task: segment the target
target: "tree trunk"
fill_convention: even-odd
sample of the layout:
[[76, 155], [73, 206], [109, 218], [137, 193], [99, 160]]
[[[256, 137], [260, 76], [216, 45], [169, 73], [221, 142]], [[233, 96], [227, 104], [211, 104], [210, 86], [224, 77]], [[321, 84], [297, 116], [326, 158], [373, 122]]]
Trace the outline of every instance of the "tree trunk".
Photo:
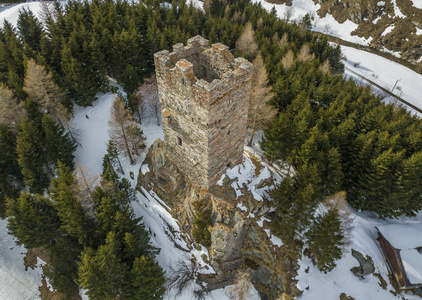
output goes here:
[[133, 164], [134, 164], [134, 161], [130, 152], [130, 147], [129, 149], [128, 141], [126, 136], [125, 131], [123, 124], [121, 124], [122, 134], [124, 141], [128, 156], [130, 160], [130, 163]]
[[125, 174], [123, 168], [119, 157], [117, 153], [117, 157], [116, 155], [118, 163], [120, 168], [120, 172], [123, 174]]
[[247, 145], [250, 146], [252, 146], [253, 140], [255, 134], [256, 128], [256, 118], [255, 118], [251, 127], [252, 129], [251, 137]]
[[80, 167], [79, 169], [81, 173], [85, 184], [89, 194], [92, 200], [92, 198], [93, 198], [91, 190], [87, 181], [84, 173], [82, 169]]

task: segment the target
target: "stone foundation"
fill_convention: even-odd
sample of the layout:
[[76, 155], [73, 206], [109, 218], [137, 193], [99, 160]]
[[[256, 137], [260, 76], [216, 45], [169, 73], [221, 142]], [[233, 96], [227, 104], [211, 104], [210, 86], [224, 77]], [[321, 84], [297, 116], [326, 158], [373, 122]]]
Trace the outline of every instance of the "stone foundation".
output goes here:
[[[238, 270], [246, 270], [251, 274], [252, 282], [261, 295], [261, 299], [277, 299], [282, 294], [295, 296], [300, 293], [292, 279], [296, 276], [295, 264], [286, 257], [283, 247], [274, 246], [269, 239], [266, 232], [255, 222], [264, 215], [268, 218], [272, 217], [267, 214], [269, 209], [264, 202], [257, 202], [246, 188], [242, 189], [242, 195], [237, 198], [229, 179], [224, 186], [213, 185], [208, 189], [202, 188], [186, 176], [171, 160], [165, 152], [164, 142], [157, 140], [150, 148], [143, 164], [148, 164], [149, 172], [144, 175], [140, 173], [138, 185], [148, 190], [153, 189], [162, 200], [171, 208], [170, 213], [179, 221], [180, 227], [185, 233], [190, 234], [194, 226], [195, 211], [194, 204], [198, 201], [205, 201], [212, 212], [212, 223], [208, 229], [211, 234], [211, 244], [209, 248], [210, 264], [216, 271], [216, 275], [203, 277], [208, 290], [217, 289], [233, 283]], [[250, 209], [248, 213], [241, 210], [236, 205], [241, 202]], [[250, 211], [254, 213], [255, 218], [249, 216]]]

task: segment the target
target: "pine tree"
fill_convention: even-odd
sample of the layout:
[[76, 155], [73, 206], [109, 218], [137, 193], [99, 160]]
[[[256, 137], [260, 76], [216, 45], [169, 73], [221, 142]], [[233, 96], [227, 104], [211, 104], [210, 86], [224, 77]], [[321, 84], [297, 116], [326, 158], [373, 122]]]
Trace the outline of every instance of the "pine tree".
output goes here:
[[309, 250], [316, 260], [316, 264], [320, 270], [326, 273], [332, 270], [336, 265], [335, 261], [341, 258], [342, 253], [341, 249], [343, 237], [341, 230], [341, 222], [338, 215], [338, 211], [335, 209], [329, 209], [327, 213], [322, 216], [318, 216], [306, 234], [308, 241]]
[[[130, 272], [131, 278], [131, 282], [126, 284], [131, 284], [130, 289], [126, 289], [124, 294], [129, 298], [136, 299], [162, 299], [165, 292], [164, 286], [165, 282], [162, 269], [154, 259], [148, 256], [141, 256], [134, 259], [133, 267]], [[130, 290], [130, 293], [126, 292], [128, 290]]]
[[18, 196], [17, 194], [20, 186], [22, 183], [22, 176], [21, 172], [20, 167], [17, 160], [18, 158], [16, 151], [16, 137], [5, 125], [0, 125], [0, 170], [2, 170], [0, 173], [0, 217], [4, 217], [3, 216], [5, 210], [4, 203], [6, 197], [14, 198]]
[[48, 163], [53, 164], [57, 167], [58, 162], [62, 163], [69, 168], [74, 169], [74, 157], [73, 153], [76, 149], [76, 145], [70, 138], [68, 133], [65, 133], [64, 129], [57, 125], [51, 117], [45, 114], [42, 119], [42, 125], [44, 136], [43, 142], [44, 149], [44, 153]]
[[42, 24], [34, 15], [31, 10], [24, 8], [19, 11], [17, 26], [19, 30], [19, 34], [22, 41], [25, 46], [25, 53], [27, 57], [35, 57], [36, 53], [40, 51], [40, 44], [43, 33], [43, 29]]
[[109, 167], [113, 169], [114, 171], [119, 173], [124, 174], [124, 171], [119, 158], [119, 152], [116, 147], [113, 141], [109, 140], [107, 148], [107, 152], [103, 159], [103, 165], [102, 163], [103, 168], [103, 172]]
[[119, 249], [119, 245], [114, 233], [110, 232], [107, 236], [105, 245], [101, 245], [96, 252], [89, 248], [82, 252], [81, 261], [79, 265], [79, 283], [81, 287], [87, 290], [86, 294], [88, 295], [90, 299], [108, 299], [113, 300], [122, 294], [123, 281], [128, 271], [126, 265], [122, 265], [118, 255]]
[[56, 242], [48, 248], [50, 255], [50, 261], [43, 268], [43, 272], [54, 289], [58, 291], [65, 296], [66, 299], [76, 299], [80, 297], [79, 292], [79, 287], [76, 282], [78, 278], [78, 267], [77, 263], [82, 249], [77, 240], [63, 232], [58, 238]]
[[19, 127], [19, 131], [17, 137], [17, 142], [16, 151], [18, 155], [18, 162], [21, 168], [23, 177], [24, 183], [30, 187], [30, 191], [36, 193], [42, 193], [49, 183], [49, 179], [43, 168], [44, 163], [41, 137], [41, 133], [32, 122], [27, 119], [23, 119]]
[[69, 235], [78, 241], [80, 245], [89, 247], [97, 244], [96, 225], [92, 217], [87, 213], [79, 202], [75, 194], [76, 188], [75, 189], [76, 182], [71, 169], [59, 162], [58, 165], [58, 176], [52, 180], [50, 192], [54, 207], [57, 211], [61, 224], [61, 230]]
[[57, 215], [57, 211], [53, 208], [52, 203], [46, 198], [40, 195], [34, 195], [26, 193], [22, 193], [18, 199], [7, 198], [7, 204], [8, 228], [18, 240], [18, 244], [24, 244], [26, 248], [48, 247], [54, 243], [58, 237], [59, 219]]

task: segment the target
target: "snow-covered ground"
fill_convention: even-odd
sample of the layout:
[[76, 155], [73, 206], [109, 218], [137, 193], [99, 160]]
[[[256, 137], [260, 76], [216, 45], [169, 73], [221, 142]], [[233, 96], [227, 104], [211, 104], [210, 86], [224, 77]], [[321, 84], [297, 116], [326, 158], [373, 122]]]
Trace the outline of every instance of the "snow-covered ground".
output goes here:
[[7, 220], [0, 220], [0, 300], [13, 300], [40, 299], [40, 293], [38, 289], [41, 285], [42, 273], [42, 260], [38, 259], [38, 263], [34, 269], [28, 268], [28, 271], [25, 271], [24, 258], [27, 251], [23, 246], [16, 245], [16, 238], [9, 234], [7, 228]]
[[[299, 300], [330, 299], [339, 299], [339, 295], [343, 293], [356, 299], [363, 300], [367, 300], [380, 299], [384, 300], [393, 299], [401, 299], [416, 300], [422, 298], [409, 294], [401, 294], [394, 296], [390, 291], [395, 291], [388, 278], [388, 270], [383, 256], [378, 243], [376, 240], [377, 236], [376, 226], [394, 223], [404, 224], [418, 222], [422, 221], [422, 211], [416, 218], [407, 218], [405, 217], [393, 220], [381, 220], [367, 214], [357, 213], [352, 210], [350, 217], [353, 220], [352, 225], [350, 244], [346, 246], [343, 252], [343, 257], [337, 262], [337, 266], [327, 274], [321, 273], [312, 263], [309, 258], [304, 257], [300, 260], [298, 274], [298, 287], [304, 291]], [[369, 255], [373, 260], [375, 268], [375, 272], [381, 275], [388, 284], [386, 289], [381, 288], [379, 279], [373, 275], [366, 276], [363, 280], [357, 277], [349, 270], [359, 265], [358, 261], [351, 256], [351, 248], [360, 252], [365, 256]]]
[[286, 19], [286, 16], [290, 16], [288, 21], [299, 23], [302, 18], [308, 13], [313, 18], [312, 25], [312, 30], [318, 32], [331, 35], [353, 43], [364, 45], [368, 45], [371, 40], [356, 36], [352, 36], [351, 33], [359, 26], [348, 19], [343, 23], [337, 22], [331, 15], [327, 14], [324, 18], [320, 18], [316, 12], [320, 9], [320, 5], [315, 3], [311, 0], [292, 0], [292, 6], [288, 6], [284, 4], [273, 4], [269, 3], [264, 0], [250, 0], [254, 3], [260, 3], [265, 9], [269, 11], [274, 7], [280, 19]]
[[[362, 76], [374, 82], [390, 91], [394, 88], [393, 93], [419, 108], [422, 109], [422, 75], [402, 65], [387, 59], [381, 56], [376, 55], [363, 50], [359, 50], [351, 47], [341, 46], [342, 53], [345, 57], [342, 61], [346, 67], [352, 70]], [[356, 78], [357, 82], [363, 80], [346, 69], [344, 75]], [[395, 97], [387, 97], [386, 101], [393, 101]]]
[[26, 9], [31, 10], [37, 18], [42, 19], [40, 18], [41, 14], [41, 2], [27, 2], [29, 3], [16, 4], [3, 7], [0, 8], [0, 27], [4, 26], [3, 25], [4, 20], [6, 20], [14, 26], [16, 27], [18, 18], [19, 10]]

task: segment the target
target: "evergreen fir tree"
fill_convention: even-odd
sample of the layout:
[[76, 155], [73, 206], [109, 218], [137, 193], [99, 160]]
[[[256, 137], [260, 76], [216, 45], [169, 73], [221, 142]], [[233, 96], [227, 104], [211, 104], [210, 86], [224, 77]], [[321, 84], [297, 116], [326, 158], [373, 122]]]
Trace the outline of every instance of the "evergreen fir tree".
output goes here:
[[18, 240], [18, 244], [24, 244], [26, 248], [48, 247], [53, 244], [54, 244], [58, 236], [59, 223], [59, 219], [56, 211], [49, 200], [40, 195], [34, 195], [26, 193], [22, 193], [19, 198], [15, 200], [11, 198], [7, 198], [7, 204], [8, 228]]
[[58, 162], [62, 163], [66, 166], [72, 169], [74, 168], [74, 157], [73, 153], [76, 148], [76, 144], [70, 139], [69, 134], [64, 131], [64, 129], [57, 125], [51, 117], [45, 114], [42, 119], [42, 124], [44, 136], [44, 152], [48, 162], [58, 167]]
[[0, 217], [2, 217], [5, 210], [4, 203], [6, 197], [12, 198], [17, 197], [18, 189], [22, 182], [22, 177], [20, 167], [17, 160], [18, 158], [16, 151], [16, 137], [5, 125], [0, 125], [0, 170], [2, 170], [0, 173]]
[[341, 258], [342, 251], [341, 250], [343, 236], [341, 232], [341, 221], [339, 220], [338, 211], [335, 209], [330, 209], [327, 213], [322, 216], [318, 216], [306, 234], [308, 241], [309, 250], [316, 260], [316, 264], [320, 270], [326, 273], [332, 270], [336, 265], [335, 261]]
[[89, 214], [85, 211], [75, 194], [76, 189], [75, 185], [76, 185], [75, 179], [71, 169], [60, 162], [58, 164], [58, 176], [52, 180], [50, 192], [53, 203], [61, 222], [61, 230], [69, 235], [78, 241], [80, 245], [87, 246], [92, 246], [97, 244], [96, 230], [96, 226], [95, 222]]
[[24, 183], [29, 186], [31, 192], [38, 193], [42, 193], [49, 183], [49, 179], [43, 168], [44, 163], [41, 137], [41, 133], [32, 122], [25, 118], [21, 123], [17, 137], [17, 142], [16, 151], [18, 155], [18, 162], [21, 168], [23, 177]]

